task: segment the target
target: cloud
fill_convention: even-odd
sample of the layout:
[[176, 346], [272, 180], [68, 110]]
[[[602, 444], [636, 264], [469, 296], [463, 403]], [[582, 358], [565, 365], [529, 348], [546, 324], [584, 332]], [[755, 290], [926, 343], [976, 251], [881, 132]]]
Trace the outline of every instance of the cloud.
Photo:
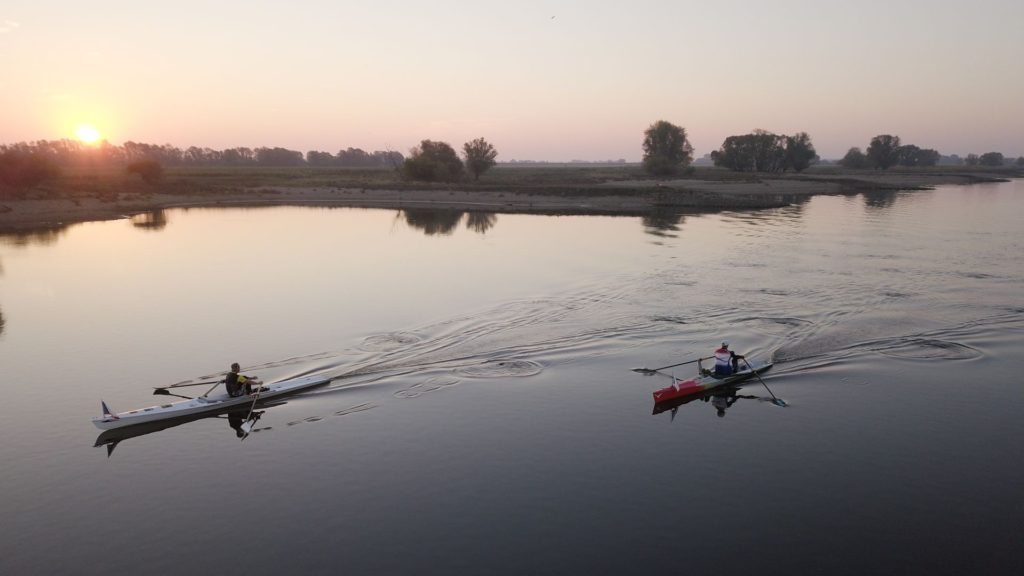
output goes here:
[[3, 20], [0, 24], [0, 34], [5, 33], [11, 32], [19, 28], [22, 25], [18, 22], [10, 20]]

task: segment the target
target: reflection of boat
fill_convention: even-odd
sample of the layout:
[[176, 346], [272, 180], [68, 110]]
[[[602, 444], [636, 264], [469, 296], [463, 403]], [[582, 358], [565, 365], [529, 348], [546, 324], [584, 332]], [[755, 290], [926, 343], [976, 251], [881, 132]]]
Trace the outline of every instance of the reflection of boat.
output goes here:
[[[148, 422], [130, 426], [106, 430], [97, 437], [94, 444], [95, 447], [106, 446], [108, 456], [110, 456], [119, 443], [128, 439], [150, 434], [199, 420], [210, 418], [221, 418], [226, 414], [213, 414], [205, 413], [194, 415]], [[239, 429], [244, 422], [249, 410], [248, 406], [241, 406], [230, 410], [226, 415], [230, 426], [234, 429]], [[255, 411], [252, 416], [256, 420], [263, 411]]]
[[701, 375], [689, 380], [678, 380], [673, 377], [673, 384], [665, 388], [653, 392], [655, 405], [690, 397], [696, 397], [704, 392], [740, 382], [768, 369], [773, 365], [771, 361], [755, 361], [746, 368], [738, 371], [731, 375], [723, 377], [716, 377], [706, 372]]
[[687, 396], [677, 397], [673, 399], [655, 403], [652, 413], [652, 415], [657, 415], [671, 410], [674, 418], [676, 410], [680, 407], [695, 401], [700, 400], [706, 403], [710, 401], [713, 405], [715, 399], [720, 398], [726, 399], [726, 409], [739, 398], [750, 399], [761, 399], [753, 395], [736, 395], [740, 388], [734, 385], [725, 385]]
[[[153, 406], [116, 414], [107, 412], [101, 417], [92, 418], [93, 423], [99, 428], [105, 430], [115, 429], [147, 423], [151, 423], [205, 414], [226, 412], [235, 407], [246, 406], [253, 402], [253, 397], [249, 396], [232, 397], [223, 392], [167, 404]], [[330, 382], [331, 378], [314, 375], [294, 378], [263, 386], [259, 396], [260, 401], [296, 392]]]

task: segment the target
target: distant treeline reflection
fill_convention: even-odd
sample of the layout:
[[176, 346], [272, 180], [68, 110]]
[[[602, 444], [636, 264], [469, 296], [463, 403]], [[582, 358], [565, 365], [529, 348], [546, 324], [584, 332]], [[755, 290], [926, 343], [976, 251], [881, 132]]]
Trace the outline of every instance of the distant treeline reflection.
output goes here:
[[[438, 208], [414, 208], [399, 210], [398, 217], [403, 219], [409, 227], [422, 231], [427, 235], [452, 235], [457, 229], [464, 220], [466, 228], [482, 235], [495, 226], [497, 222], [497, 214], [492, 212], [466, 211]], [[655, 236], [672, 237], [679, 231], [686, 215], [676, 210], [658, 208], [641, 217], [641, 222], [646, 232]]]
[[491, 212], [463, 211], [444, 209], [416, 208], [400, 210], [399, 214], [411, 228], [422, 230], [427, 235], [451, 235], [458, 227], [465, 217], [467, 229], [481, 234], [485, 233], [497, 223], [497, 214]]
[[0, 231], [0, 244], [4, 244], [17, 247], [24, 247], [32, 245], [39, 246], [44, 246], [54, 244], [66, 231], [69, 225], [62, 225], [54, 227], [48, 227], [35, 230], [22, 230], [7, 232]]
[[137, 228], [156, 231], [161, 230], [167, 226], [168, 222], [167, 216], [164, 209], [134, 215], [131, 218], [132, 225]]
[[671, 238], [676, 237], [676, 233], [680, 231], [682, 224], [685, 219], [685, 215], [677, 211], [666, 209], [656, 209], [641, 218], [646, 233], [656, 236]]

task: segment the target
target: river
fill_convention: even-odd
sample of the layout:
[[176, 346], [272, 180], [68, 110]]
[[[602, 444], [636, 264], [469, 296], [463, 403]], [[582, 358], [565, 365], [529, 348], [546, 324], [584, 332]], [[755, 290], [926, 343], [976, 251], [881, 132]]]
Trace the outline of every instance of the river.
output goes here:
[[[748, 573], [903, 574], [1022, 573], [1019, 530], [1024, 523], [1024, 357], [1024, 180], [922, 191], [814, 197], [801, 204], [771, 210], [635, 217], [551, 216], [298, 207], [182, 209], [0, 238], [0, 379], [6, 391], [0, 424], [0, 574], [193, 573], [505, 574]], [[119, 411], [168, 401], [152, 387], [218, 377], [232, 361], [268, 382], [306, 373], [332, 376], [331, 383], [264, 408], [254, 433], [242, 440], [225, 416], [200, 419], [146, 434], [101, 436], [92, 423], [102, 399]], [[764, 380], [661, 412], [650, 395], [670, 379], [633, 372], [708, 356], [723, 339], [751, 359], [775, 359]], [[664, 372], [690, 378], [695, 367], [686, 364]]]

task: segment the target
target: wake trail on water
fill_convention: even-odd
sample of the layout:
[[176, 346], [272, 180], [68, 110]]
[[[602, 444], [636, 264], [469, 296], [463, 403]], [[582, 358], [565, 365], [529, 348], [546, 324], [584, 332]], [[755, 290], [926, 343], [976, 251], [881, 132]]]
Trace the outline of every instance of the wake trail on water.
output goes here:
[[669, 327], [648, 317], [629, 312], [629, 301], [636, 293], [628, 286], [584, 290], [566, 297], [529, 299], [510, 302], [410, 329], [370, 335], [351, 348], [293, 357], [246, 367], [244, 371], [274, 371], [276, 380], [315, 374], [333, 379], [328, 386], [311, 391], [307, 395], [321, 395], [378, 385], [391, 380], [418, 377], [417, 383], [393, 394], [401, 398], [417, 397], [426, 391], [440, 390], [469, 379], [530, 377], [539, 374], [547, 368], [616, 353], [644, 345], [671, 332]]
[[1004, 333], [1008, 331], [1024, 331], [1024, 319], [1018, 311], [1011, 309], [1003, 312], [977, 319], [965, 321], [958, 325], [897, 335], [872, 335], [862, 328], [845, 332], [840, 325], [830, 333], [813, 332], [805, 338], [779, 347], [773, 356], [777, 362], [786, 364], [785, 370], [792, 372], [806, 372], [832, 366], [852, 359], [878, 355], [909, 361], [970, 361], [980, 359], [986, 355], [984, 351], [967, 342], [980, 341], [996, 333]]

